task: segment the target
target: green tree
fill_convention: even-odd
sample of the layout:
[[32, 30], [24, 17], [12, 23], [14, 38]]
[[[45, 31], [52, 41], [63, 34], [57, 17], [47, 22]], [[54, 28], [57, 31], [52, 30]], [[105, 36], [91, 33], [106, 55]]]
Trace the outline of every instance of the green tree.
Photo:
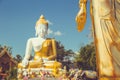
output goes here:
[[75, 54], [71, 49], [67, 50], [63, 47], [65, 46], [63, 45], [59, 42], [57, 40], [56, 44], [57, 50], [57, 61], [61, 62], [63, 66], [64, 68], [64, 66], [69, 67], [71, 66], [73, 57], [74, 57], [74, 53]]
[[3, 48], [0, 44], [0, 53], [3, 49]]
[[17, 80], [17, 68], [15, 67], [14, 66], [11, 70], [11, 72], [9, 72], [9, 76], [7, 80]]
[[22, 61], [22, 56], [18, 54], [17, 54], [15, 58], [14, 56], [14, 60], [18, 61], [16, 62], [19, 63]]
[[85, 69], [96, 70], [96, 62], [95, 49], [93, 41], [92, 43], [86, 45], [80, 48], [79, 52], [80, 53], [76, 55], [75, 60], [79, 68]]
[[65, 52], [65, 49], [63, 45], [59, 42], [57, 40], [56, 44], [57, 52], [57, 61], [62, 62], [64, 58], [65, 53], [64, 55]]

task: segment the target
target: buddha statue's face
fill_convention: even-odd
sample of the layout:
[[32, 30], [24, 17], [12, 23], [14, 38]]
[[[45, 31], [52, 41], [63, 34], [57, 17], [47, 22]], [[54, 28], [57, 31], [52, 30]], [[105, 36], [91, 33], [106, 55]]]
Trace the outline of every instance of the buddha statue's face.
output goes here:
[[35, 27], [36, 31], [36, 35], [41, 37], [45, 37], [46, 34], [47, 36], [47, 30], [48, 30], [47, 26], [43, 24], [39, 24], [39, 25]]

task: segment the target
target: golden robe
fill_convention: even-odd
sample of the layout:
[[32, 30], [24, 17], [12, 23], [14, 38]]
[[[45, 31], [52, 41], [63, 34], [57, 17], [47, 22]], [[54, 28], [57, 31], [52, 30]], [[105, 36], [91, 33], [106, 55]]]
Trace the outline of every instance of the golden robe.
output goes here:
[[[98, 74], [99, 80], [120, 80], [120, 0], [92, 0], [90, 1], [91, 5], [91, 9], [90, 7], [92, 22], [93, 29], [94, 39], [96, 50], [97, 67]], [[80, 1], [84, 1], [80, 4], [84, 4], [86, 3], [82, 3], [86, 1], [87, 0], [82, 0]], [[81, 17], [80, 16], [78, 13], [77, 18]], [[82, 17], [84, 17], [83, 14]], [[80, 25], [77, 26], [80, 27]], [[78, 20], [77, 21], [79, 24]], [[84, 10], [83, 12], [85, 12]]]

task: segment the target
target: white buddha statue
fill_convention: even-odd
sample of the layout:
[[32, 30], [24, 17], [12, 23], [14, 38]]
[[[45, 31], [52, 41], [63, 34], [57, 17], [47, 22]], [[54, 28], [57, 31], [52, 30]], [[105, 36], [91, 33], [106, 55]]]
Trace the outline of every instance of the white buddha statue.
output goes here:
[[[36, 36], [38, 37], [28, 39], [27, 43], [26, 48], [25, 56], [21, 64], [20, 62], [18, 65], [18, 68], [40, 68], [42, 67], [50, 69], [54, 69], [54, 66], [58, 68], [61, 68], [62, 64], [61, 63], [56, 61], [56, 55], [57, 57], [56, 48], [56, 43], [54, 39], [46, 38], [47, 33], [48, 29], [48, 23], [45, 19], [43, 15], [41, 15], [39, 20], [36, 23], [35, 29], [36, 31]], [[31, 53], [32, 53], [32, 49], [33, 49], [35, 53], [34, 58], [34, 60], [29, 61]]]

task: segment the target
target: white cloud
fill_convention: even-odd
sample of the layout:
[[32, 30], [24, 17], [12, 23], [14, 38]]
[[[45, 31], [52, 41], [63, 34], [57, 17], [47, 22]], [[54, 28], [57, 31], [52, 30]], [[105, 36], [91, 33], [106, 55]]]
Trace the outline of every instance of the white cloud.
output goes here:
[[[59, 31], [54, 31], [50, 29], [48, 29], [48, 35], [51, 35], [49, 34], [56, 36], [61, 36], [63, 34]], [[53, 23], [48, 20], [47, 21], [49, 25], [53, 25]]]
[[48, 29], [48, 35], [60, 36], [63, 34], [59, 31], [57, 31], [55, 32], [50, 29]]
[[57, 31], [53, 33], [55, 34], [53, 35], [57, 36], [61, 36], [63, 34], [59, 31]]
[[48, 29], [48, 35], [51, 34], [53, 34], [53, 31], [50, 29]]

